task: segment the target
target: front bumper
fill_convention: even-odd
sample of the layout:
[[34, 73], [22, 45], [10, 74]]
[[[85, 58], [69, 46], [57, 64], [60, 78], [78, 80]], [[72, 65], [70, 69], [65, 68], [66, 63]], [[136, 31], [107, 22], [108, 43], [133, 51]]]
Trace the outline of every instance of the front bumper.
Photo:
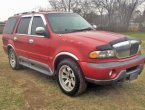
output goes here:
[[138, 66], [136, 70], [129, 72], [125, 71], [127, 70], [122, 70], [118, 75], [116, 78], [109, 80], [98, 80], [87, 78], [86, 79], [87, 81], [98, 85], [106, 85], [113, 84], [125, 81], [126, 80], [131, 80], [129, 81], [136, 79], [137, 79], [138, 75], [140, 75], [140, 73], [141, 73], [143, 69], [143, 65], [139, 65], [141, 66]]
[[[142, 55], [138, 56], [138, 57], [131, 60], [120, 62], [116, 62], [100, 63], [101, 64], [95, 63], [86, 63], [82, 62], [81, 65], [83, 71], [86, 79], [89, 82], [94, 83], [100, 85], [106, 85], [115, 83], [120, 82], [126, 80], [133, 80], [137, 78], [138, 76], [143, 70], [145, 60], [145, 56], [143, 55]], [[113, 70], [115, 72], [116, 76], [114, 78], [110, 78], [109, 73]]]

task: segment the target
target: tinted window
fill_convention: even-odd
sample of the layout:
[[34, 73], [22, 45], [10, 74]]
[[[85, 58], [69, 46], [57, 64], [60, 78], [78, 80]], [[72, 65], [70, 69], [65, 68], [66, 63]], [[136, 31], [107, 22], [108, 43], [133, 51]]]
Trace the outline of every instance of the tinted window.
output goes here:
[[37, 27], [44, 27], [45, 28], [44, 22], [43, 21], [41, 17], [39, 16], [35, 16], [33, 20], [31, 31], [31, 35], [36, 35], [35, 31]]
[[31, 17], [24, 17], [26, 18], [22, 18], [19, 24], [17, 31], [17, 33], [22, 34], [28, 34], [29, 22], [30, 24]]
[[54, 13], [56, 14], [49, 14], [47, 17], [53, 31], [53, 32], [58, 33], [66, 33], [70, 32], [74, 30], [79, 30], [87, 28], [91, 28], [92, 26], [83, 18], [79, 15], [77, 14], [65, 13], [67, 14], [63, 13], [59, 13], [61, 14]]
[[18, 19], [17, 17], [12, 17], [14, 18], [9, 18], [5, 26], [4, 30], [4, 34], [12, 34], [14, 30], [16, 23]]

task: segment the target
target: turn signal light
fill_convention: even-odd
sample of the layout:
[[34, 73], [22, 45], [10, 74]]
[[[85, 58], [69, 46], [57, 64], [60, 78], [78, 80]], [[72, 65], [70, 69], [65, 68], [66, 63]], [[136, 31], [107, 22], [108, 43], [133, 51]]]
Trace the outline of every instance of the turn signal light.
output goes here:
[[97, 52], [92, 52], [89, 54], [89, 58], [95, 59], [96, 57], [97, 59], [98, 54], [97, 56]]

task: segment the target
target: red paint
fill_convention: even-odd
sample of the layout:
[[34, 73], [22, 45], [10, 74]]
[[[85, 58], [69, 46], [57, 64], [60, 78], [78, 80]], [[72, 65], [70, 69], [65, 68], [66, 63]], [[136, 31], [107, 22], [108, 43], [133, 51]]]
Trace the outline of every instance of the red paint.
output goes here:
[[[112, 68], [106, 68], [102, 69], [90, 67], [89, 68], [88, 63], [95, 63], [110, 62], [119, 61], [121, 62], [133, 59], [135, 59], [138, 55], [129, 58], [123, 59], [114, 58], [104, 59], [92, 59], [88, 58], [88, 54], [92, 51], [96, 50], [96, 47], [99, 46], [104, 45], [114, 40], [125, 37], [124, 36], [124, 35], [106, 32], [102, 31], [98, 31], [94, 32], [95, 31], [85, 32], [78, 32], [66, 34], [61, 34], [63, 35], [53, 33], [49, 24], [47, 20], [47, 27], [50, 34], [50, 38], [32, 37], [28, 35], [17, 35], [16, 32], [17, 27], [19, 23], [19, 19], [14, 32], [12, 35], [4, 34], [3, 37], [3, 46], [5, 51], [7, 51], [7, 47], [9, 43], [10, 44], [14, 47], [18, 57], [21, 56], [27, 57], [33, 60], [44, 63], [50, 66], [53, 71], [54, 67], [53, 63], [56, 55], [60, 53], [61, 52], [67, 52], [71, 53], [76, 56], [79, 60], [78, 62], [83, 72], [85, 77], [100, 80], [106, 80], [113, 78], [115, 78], [120, 71], [137, 65], [144, 64], [144, 60], [133, 64], [120, 67]], [[29, 44], [27, 40], [32, 39], [34, 40], [34, 44]], [[111, 78], [109, 77], [109, 73], [112, 69], [114, 72]], [[13, 41], [14, 36], [18, 38], [16, 42]], [[37, 13], [44, 15], [48, 13]]]

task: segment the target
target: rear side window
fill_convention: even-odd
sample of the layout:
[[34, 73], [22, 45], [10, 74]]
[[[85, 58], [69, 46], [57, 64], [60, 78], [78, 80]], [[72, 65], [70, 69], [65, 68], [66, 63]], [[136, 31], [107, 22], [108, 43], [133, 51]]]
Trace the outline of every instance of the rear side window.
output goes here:
[[30, 24], [31, 17], [26, 17], [21, 19], [17, 29], [17, 33], [22, 34], [28, 34], [29, 22]]
[[9, 18], [5, 26], [3, 33], [6, 34], [12, 34], [16, 25], [18, 18], [19, 17], [12, 17], [14, 18]]
[[31, 31], [31, 35], [36, 35], [35, 31], [37, 27], [44, 27], [45, 28], [44, 22], [43, 21], [41, 17], [39, 16], [35, 16], [33, 20]]

